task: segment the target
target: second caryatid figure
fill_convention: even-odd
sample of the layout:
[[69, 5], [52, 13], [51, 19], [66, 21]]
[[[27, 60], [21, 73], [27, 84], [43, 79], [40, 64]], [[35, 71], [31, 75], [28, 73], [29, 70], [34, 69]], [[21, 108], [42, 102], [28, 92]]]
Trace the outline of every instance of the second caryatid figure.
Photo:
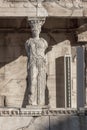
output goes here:
[[48, 46], [47, 41], [42, 38], [39, 37], [39, 35], [41, 31], [41, 27], [44, 23], [45, 19], [35, 18], [34, 20], [34, 18], [29, 21], [31, 27], [32, 35], [32, 39], [31, 37], [28, 41], [27, 39], [26, 45], [25, 45], [28, 58], [28, 86], [29, 90], [28, 99], [29, 105], [35, 105], [44, 106], [45, 104], [45, 97], [46, 81], [46, 73], [47, 63], [46, 56], [45, 52]]

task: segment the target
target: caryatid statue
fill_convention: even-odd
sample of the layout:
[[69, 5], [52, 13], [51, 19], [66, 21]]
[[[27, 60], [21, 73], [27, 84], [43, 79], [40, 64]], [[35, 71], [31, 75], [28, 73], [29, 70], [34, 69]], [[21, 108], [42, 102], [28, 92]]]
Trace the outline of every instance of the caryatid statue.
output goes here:
[[47, 41], [42, 38], [39, 37], [39, 35], [41, 31], [41, 26], [44, 24], [45, 20], [45, 19], [41, 18], [43, 19], [37, 18], [33, 18], [29, 20], [29, 22], [31, 27], [32, 35], [32, 39], [31, 37], [28, 41], [27, 39], [26, 45], [25, 45], [28, 58], [28, 82], [29, 92], [28, 99], [29, 105], [35, 105], [44, 106], [45, 104], [45, 97], [46, 81], [46, 66], [47, 60], [45, 52], [48, 46]]

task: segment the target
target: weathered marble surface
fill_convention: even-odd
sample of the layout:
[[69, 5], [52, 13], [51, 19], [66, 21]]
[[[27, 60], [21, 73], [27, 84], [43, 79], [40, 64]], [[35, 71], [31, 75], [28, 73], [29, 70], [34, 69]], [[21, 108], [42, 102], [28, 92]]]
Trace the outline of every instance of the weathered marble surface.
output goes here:
[[[57, 66], [57, 64], [56, 60], [58, 60], [58, 58], [62, 57], [66, 54], [67, 55], [71, 54], [71, 50], [70, 41], [66, 40], [63, 41], [59, 43], [61, 44], [56, 43], [58, 44], [53, 46], [51, 51], [49, 51], [47, 55], [48, 55], [48, 67], [49, 65], [48, 72], [48, 80], [47, 84], [49, 92], [49, 100], [51, 107], [56, 107], [57, 98], [56, 93], [57, 95], [58, 86], [60, 85], [61, 81], [58, 81], [58, 77], [60, 76], [62, 77], [64, 73], [60, 74], [62, 75], [57, 75], [57, 73], [55, 73], [59, 70], [57, 69], [61, 69], [61, 66]], [[60, 37], [61, 40], [63, 33], [62, 35], [58, 35], [60, 36], [58, 37], [57, 35], [54, 36], [53, 34], [52, 37], [57, 41], [59, 40], [57, 39]], [[51, 105], [54, 104], [56, 105]], [[54, 86], [56, 87], [53, 87]]]
[[[27, 39], [29, 38], [29, 34], [27, 33], [22, 33], [16, 34], [18, 33], [12, 34], [8, 33], [8, 35], [4, 35], [3, 32], [0, 36], [0, 67], [0, 88], [1, 96], [6, 96], [6, 106], [8, 106], [13, 107], [11, 106], [17, 107], [21, 107], [23, 104], [23, 100], [25, 105], [26, 104], [28, 103], [26, 102], [28, 97], [24, 95], [27, 95], [26, 83], [27, 71], [27, 58], [25, 50], [25, 46], [24, 44], [26, 40]], [[55, 61], [56, 59], [65, 55], [66, 54], [71, 54], [71, 47], [70, 42], [72, 41], [67, 40], [66, 41], [67, 37], [71, 37], [69, 33], [69, 36], [67, 33], [66, 35], [62, 33], [57, 35], [56, 33], [51, 33], [53, 34], [47, 35], [46, 33], [42, 33], [44, 34], [41, 34], [47, 41], [49, 44], [49, 49], [47, 53], [48, 64], [47, 67], [47, 76], [48, 74], [47, 81], [47, 85], [48, 89], [46, 89], [46, 99], [47, 103], [49, 103], [51, 107], [56, 107], [56, 83], [58, 86], [59, 82], [56, 82], [55, 77], [56, 79], [56, 74], [55, 67], [57, 68]], [[15, 92], [14, 90], [15, 88]], [[65, 39], [62, 39], [63, 38]], [[56, 45], [53, 45], [54, 44]], [[59, 70], [59, 67], [58, 68]]]
[[28, 129], [37, 130], [50, 130], [48, 129], [53, 130], [76, 130], [74, 129], [79, 130], [79, 129], [83, 130], [86, 130], [87, 128], [87, 123], [86, 125], [87, 119], [87, 117], [85, 116], [69, 116], [65, 115], [67, 116], [59, 115], [61, 116], [50, 116], [34, 117], [2, 117], [4, 118], [0, 117], [0, 129], [3, 130], [30, 130]]
[[46, 40], [42, 38], [39, 37], [41, 30], [41, 28], [43, 24], [45, 21], [45, 19], [41, 19], [37, 18], [36, 19], [32, 18], [34, 19], [30, 20], [29, 21], [31, 27], [32, 33], [32, 38], [28, 39], [25, 45], [26, 50], [28, 58], [27, 65], [28, 76], [27, 78], [28, 82], [29, 94], [28, 93], [29, 99], [28, 98], [29, 105], [43, 105], [41, 106], [45, 105], [45, 97], [46, 81], [46, 72], [47, 62], [46, 55], [45, 53], [48, 46], [48, 44]]
[[39, 2], [33, 1], [9, 1], [11, 0], [7, 1], [8, 0], [4, 1], [3, 0], [1, 1], [0, 2], [0, 16], [20, 16], [18, 17], [23, 16], [29, 16], [33, 17], [38, 16], [44, 17], [42, 16], [55, 16], [59, 17], [62, 16], [69, 17], [67, 16], [72, 17], [83, 17], [83, 16], [87, 17], [87, 2], [83, 2], [80, 0], [63, 0], [57, 1], [59, 0], [54, 1], [50, 1], [48, 0], [41, 2], [43, 1], [37, 1]]
[[[2, 20], [0, 21], [1, 23], [0, 27], [6, 27], [8, 24], [8, 27], [13, 29], [13, 32], [11, 32], [11, 33], [7, 31], [6, 33], [2, 32], [0, 34], [0, 93], [1, 91], [0, 96], [1, 94], [0, 100], [2, 100], [2, 96], [6, 96], [6, 100], [5, 105], [11, 107], [19, 107], [24, 106], [24, 108], [27, 104], [27, 101], [28, 97], [26, 96], [28, 93], [26, 82], [27, 72], [27, 58], [25, 48], [25, 41], [31, 37], [30, 34], [29, 29], [19, 32], [14, 31], [14, 30], [18, 28], [22, 29], [26, 27], [28, 26], [25, 23], [24, 25], [24, 20], [15, 20], [15, 22], [13, 18], [13, 20]], [[45, 102], [46, 100], [46, 104], [50, 104], [50, 106], [55, 108], [56, 106], [56, 98], [57, 100], [56, 93], [56, 89], [58, 86], [60, 82], [59, 83], [56, 79], [56, 77], [60, 77], [59, 76], [56, 72], [56, 68], [58, 72], [58, 70], [62, 68], [58, 66], [57, 67], [56, 60], [57, 59], [64, 56], [65, 55], [70, 55], [72, 54], [71, 49], [72, 49], [71, 45], [75, 44], [76, 41], [75, 41], [73, 33], [64, 31], [66, 30], [65, 27], [70, 28], [70, 25], [73, 29], [74, 27], [74, 25], [70, 23], [69, 22], [68, 19], [62, 19], [52, 18], [48, 18], [45, 23], [43, 29], [45, 28], [47, 32], [43, 32], [40, 37], [42, 37], [48, 42], [49, 46], [47, 52], [47, 57], [48, 61], [47, 66], [47, 78], [46, 97]], [[72, 95], [72, 107], [76, 107], [76, 102], [74, 101], [76, 98], [76, 61], [75, 61], [73, 62], [72, 63], [73, 67], [72, 72], [72, 86], [73, 90]], [[4, 99], [3, 102], [0, 102], [2, 105], [3, 106]], [[11, 23], [14, 23], [14, 25], [11, 25]], [[67, 27], [67, 23], [69, 23], [69, 24]], [[61, 78], [63, 76], [61, 75], [60, 75]]]
[[29, 16], [33, 17], [38, 16], [48, 16], [48, 14], [46, 10], [42, 5], [41, 2], [37, 3], [38, 2], [33, 2], [33, 4], [29, 1], [11, 1], [9, 0], [3, 1], [4, 0], [0, 1], [0, 16], [13, 16], [11, 17], [15, 16], [13, 17], [17, 16], [21, 17], [22, 16], [26, 16], [24, 17]]
[[82, 3], [82, 1], [78, 0], [72, 0], [74, 1], [68, 0], [59, 0], [61, 1], [51, 2], [44, 2], [43, 5], [46, 9], [48, 13], [49, 16], [64, 16], [68, 17], [66, 16], [75, 17], [80, 17], [87, 16], [86, 9], [87, 11], [87, 8], [86, 3]]
[[[15, 34], [14, 37], [14, 41], [12, 37], [13, 34], [9, 35], [6, 35], [8, 36], [2, 35], [1, 36], [3, 40], [3, 37], [7, 39], [5, 43], [2, 39], [1, 41], [0, 48], [0, 56], [1, 54], [0, 59], [0, 93], [1, 91], [0, 95], [2, 96], [6, 96], [6, 98], [5, 105], [8, 106], [22, 106], [24, 95], [26, 88], [26, 77], [27, 73], [26, 69], [27, 65], [26, 66], [27, 58], [25, 52], [23, 40], [25, 41], [23, 37], [23, 33], [21, 36], [19, 36]], [[20, 101], [22, 101], [20, 105], [19, 104]], [[25, 37], [27, 38], [26, 35]], [[20, 40], [17, 39], [22, 39]], [[18, 43], [20, 44], [17, 44]]]

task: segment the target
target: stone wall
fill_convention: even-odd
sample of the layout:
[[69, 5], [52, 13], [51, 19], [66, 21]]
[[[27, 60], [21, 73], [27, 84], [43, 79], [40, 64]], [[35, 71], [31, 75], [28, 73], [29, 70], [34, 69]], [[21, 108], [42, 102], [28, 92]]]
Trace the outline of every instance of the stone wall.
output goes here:
[[71, 116], [65, 115], [67, 116], [61, 115], [57, 116], [49, 116], [33, 117], [0, 117], [0, 129], [3, 130], [76, 130], [74, 129], [79, 130], [86, 130], [87, 128], [87, 116]]
[[[22, 106], [23, 101], [24, 99], [26, 103], [27, 93], [26, 81], [27, 75], [27, 58], [25, 50], [25, 43], [27, 38], [28, 40], [29, 36], [27, 32], [27, 34], [23, 33], [12, 33], [3, 34], [3, 32], [0, 36], [0, 74], [0, 95], [2, 96], [6, 96], [5, 106], [10, 106], [18, 107]], [[58, 57], [61, 57], [65, 55], [66, 54], [71, 54], [71, 50], [70, 43], [68, 40], [63, 41], [53, 46], [50, 45], [51, 44], [49, 40], [47, 38], [51, 38], [46, 35], [47, 34], [42, 34], [43, 38], [44, 36], [46, 40], [47, 39], [48, 43], [49, 43], [49, 47], [51, 47], [51, 50], [47, 52], [48, 62], [48, 66], [47, 71], [48, 69], [47, 87], [49, 92], [50, 102], [51, 106], [56, 106], [56, 80], [55, 82], [56, 76], [56, 69], [60, 67], [58, 66], [56, 66], [56, 62], [55, 62]], [[57, 42], [57, 36], [58, 35], [54, 34], [54, 38]], [[62, 74], [61, 76], [63, 76]], [[60, 38], [60, 35], [59, 36]]]
[[[11, 30], [6, 32], [5, 33], [1, 32], [0, 37], [0, 100], [3, 98], [4, 105], [10, 107], [22, 107], [20, 106], [26, 107], [28, 98], [27, 83], [27, 58], [25, 50], [25, 41], [31, 37], [31, 35], [28, 27], [26, 32], [26, 29], [25, 31], [27, 25], [24, 23], [24, 19], [21, 23], [21, 19], [18, 21], [17, 19], [16, 24], [14, 20], [14, 24], [17, 29], [18, 28], [24, 28], [24, 31], [20, 32], [12, 31], [11, 33]], [[61, 82], [63, 80], [62, 77], [64, 76], [64, 72], [60, 75], [58, 74], [61, 69], [61, 64], [60, 66], [58, 65], [57, 64], [60, 58], [65, 56], [66, 55], [72, 55], [71, 49], [72, 47], [72, 43], [76, 43], [75, 42], [73, 38], [72, 32], [69, 33], [69, 32], [64, 31], [64, 28], [69, 28], [69, 26], [73, 26], [73, 24], [67, 26], [67, 21], [69, 24], [69, 20], [65, 18], [63, 22], [62, 19], [58, 19], [52, 20], [54, 19], [50, 18], [48, 19], [47, 19], [45, 24], [43, 28], [42, 29], [41, 37], [42, 37], [47, 40], [49, 46], [46, 53], [47, 55], [48, 62], [47, 67], [47, 78], [46, 97], [46, 104], [50, 104], [50, 106], [55, 108], [57, 105], [57, 95], [60, 90], [59, 87], [61, 83], [58, 80], [60, 76]], [[75, 89], [76, 91], [76, 67], [76, 63], [72, 63], [73, 68], [72, 71], [72, 76], [75, 80], [72, 82], [74, 83], [73, 86]], [[71, 106], [74, 107], [76, 107], [75, 102], [76, 98], [74, 99], [75, 96], [74, 96], [72, 92], [72, 103], [75, 104]], [[5, 21], [7, 22], [8, 27], [12, 26], [14, 26], [9, 24], [10, 22], [9, 20]], [[4, 22], [2, 22], [3, 24], [1, 25], [6, 27], [6, 26]], [[61, 102], [66, 99], [63, 97], [64, 98], [59, 101]], [[58, 27], [60, 31], [55, 32]], [[1, 102], [2, 105], [0, 106], [3, 106], [3, 103]], [[62, 66], [63, 68], [63, 64], [62, 62]], [[59, 20], [59, 25], [58, 23]], [[61, 27], [61, 31], [60, 29]], [[45, 28], [45, 32], [44, 30]], [[4, 95], [4, 99], [3, 97]]]
[[0, 95], [2, 96], [6, 96], [5, 106], [13, 106], [18, 107], [22, 106], [22, 104], [26, 87], [26, 80], [27, 70], [26, 68], [27, 64], [27, 60], [25, 51], [25, 47], [24, 44], [27, 38], [28, 37], [24, 34], [20, 34], [20, 35], [16, 33], [9, 33], [5, 34], [1, 34], [0, 37], [1, 41], [0, 39]]

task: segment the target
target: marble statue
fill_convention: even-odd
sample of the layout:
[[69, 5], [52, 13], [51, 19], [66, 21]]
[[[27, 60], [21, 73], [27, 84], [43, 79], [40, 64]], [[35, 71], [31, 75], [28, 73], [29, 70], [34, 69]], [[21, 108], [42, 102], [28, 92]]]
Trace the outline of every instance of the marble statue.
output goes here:
[[45, 95], [46, 79], [46, 56], [45, 52], [48, 46], [47, 42], [42, 38], [39, 37], [39, 36], [43, 22], [42, 20], [34, 19], [36, 20], [31, 20], [30, 23], [32, 32], [32, 36], [34, 36], [28, 40], [27, 39], [26, 45], [25, 45], [28, 58], [28, 82], [29, 92], [30, 90], [29, 95], [29, 105], [38, 105], [42, 106], [45, 105]]

